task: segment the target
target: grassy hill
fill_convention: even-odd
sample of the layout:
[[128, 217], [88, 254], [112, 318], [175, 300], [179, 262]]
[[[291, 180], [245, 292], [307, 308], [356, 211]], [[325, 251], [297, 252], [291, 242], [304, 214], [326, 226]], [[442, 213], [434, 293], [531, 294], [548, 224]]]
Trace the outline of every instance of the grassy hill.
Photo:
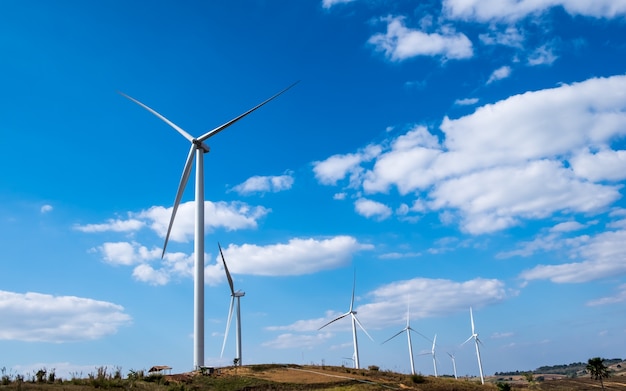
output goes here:
[[[142, 371], [129, 373], [124, 379], [118, 371], [112, 374], [101, 368], [95, 374], [91, 374], [85, 379], [59, 379], [42, 376], [26, 379], [16, 376], [11, 377], [3, 376], [0, 385], [0, 391], [83, 391], [99, 389], [115, 390], [162, 391], [208, 390], [227, 391], [298, 391], [302, 390], [337, 391], [411, 390], [432, 391], [516, 390], [524, 389], [557, 391], [574, 390], [599, 390], [599, 383], [586, 377], [574, 378], [563, 377], [530, 382], [521, 376], [504, 380], [500, 377], [488, 377], [485, 385], [481, 385], [479, 380], [475, 378], [456, 379], [448, 377], [440, 377], [400, 374], [389, 371], [380, 371], [374, 367], [367, 369], [355, 369], [343, 367], [269, 364], [237, 367], [216, 368], [212, 375], [203, 375], [196, 372], [170, 375], [155, 374], [144, 376]], [[607, 390], [626, 390], [626, 375], [617, 374], [604, 382]]]

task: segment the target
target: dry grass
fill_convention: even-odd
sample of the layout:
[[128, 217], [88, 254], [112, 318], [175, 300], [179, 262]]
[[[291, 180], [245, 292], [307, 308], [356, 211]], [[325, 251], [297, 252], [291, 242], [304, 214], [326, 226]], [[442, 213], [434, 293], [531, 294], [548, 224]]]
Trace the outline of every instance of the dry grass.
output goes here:
[[[302, 390], [339, 391], [415, 390], [424, 391], [457, 391], [498, 390], [496, 378], [487, 378], [488, 382], [483, 387], [478, 380], [459, 379], [425, 376], [413, 376], [384, 371], [361, 369], [357, 370], [343, 367], [268, 364], [239, 367], [219, 368], [212, 376], [203, 376], [196, 373], [190, 373], [160, 376], [155, 378], [135, 380], [125, 379], [110, 379], [100, 382], [95, 382], [91, 379], [80, 379], [51, 383], [13, 382], [6, 385], [0, 385], [0, 391], [85, 391], [99, 389], [145, 391], [196, 391], [205, 390], [228, 391], [298, 391]], [[546, 375], [544, 381], [530, 384], [518, 377], [509, 382], [513, 390], [570, 391], [600, 390], [600, 383], [587, 378], [559, 378]], [[626, 376], [616, 375], [605, 381], [605, 390], [626, 390]]]

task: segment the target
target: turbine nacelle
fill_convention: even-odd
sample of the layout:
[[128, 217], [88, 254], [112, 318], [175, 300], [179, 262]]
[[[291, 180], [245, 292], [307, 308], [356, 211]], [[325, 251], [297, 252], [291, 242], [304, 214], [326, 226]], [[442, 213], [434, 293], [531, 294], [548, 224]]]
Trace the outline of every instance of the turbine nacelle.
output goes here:
[[236, 297], [241, 297], [245, 296], [245, 292], [244, 292], [240, 290], [237, 291], [231, 296]]

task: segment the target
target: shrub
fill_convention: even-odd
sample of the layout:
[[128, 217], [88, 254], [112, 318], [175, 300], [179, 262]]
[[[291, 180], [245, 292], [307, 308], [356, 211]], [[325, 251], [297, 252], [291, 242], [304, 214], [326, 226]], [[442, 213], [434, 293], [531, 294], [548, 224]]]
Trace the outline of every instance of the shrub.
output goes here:
[[510, 384], [502, 382], [497, 382], [496, 385], [499, 391], [509, 391], [512, 389]]
[[373, 365], [371, 365], [367, 368], [371, 371], [377, 371], [379, 370], [379, 366]]
[[426, 380], [424, 376], [420, 374], [413, 374], [411, 377], [412, 382], [418, 384], [420, 384], [425, 383]]

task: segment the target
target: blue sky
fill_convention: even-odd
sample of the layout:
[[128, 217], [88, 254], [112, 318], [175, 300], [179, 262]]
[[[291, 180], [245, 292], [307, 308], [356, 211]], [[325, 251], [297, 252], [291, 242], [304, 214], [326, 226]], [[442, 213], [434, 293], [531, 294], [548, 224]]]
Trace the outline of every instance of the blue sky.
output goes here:
[[[295, 81], [297, 86], [207, 142], [212, 150], [205, 156], [206, 204], [206, 365], [231, 365], [235, 352], [234, 330], [230, 331], [224, 358], [219, 358], [231, 295], [216, 244], [221, 244], [237, 289], [242, 289], [243, 363], [308, 363], [352, 366], [352, 342], [349, 320], [317, 329], [348, 309], [356, 272], [355, 310], [374, 342], [359, 331], [360, 365], [410, 373], [405, 337], [384, 341], [404, 327], [409, 304], [412, 327], [429, 338], [437, 337], [438, 373], [453, 374], [448, 352], [455, 355], [459, 375], [478, 375], [474, 346], [460, 344], [470, 336], [469, 306], [473, 308], [486, 374], [580, 361], [593, 356], [623, 357], [626, 323], [626, 208], [623, 186], [626, 180], [626, 0], [571, 0], [313, 1], [147, 2], [17, 1], [0, 2], [1, 91], [0, 120], [0, 208], [2, 261], [0, 265], [0, 366], [20, 374], [53, 367], [60, 376], [91, 373], [96, 366], [121, 367], [123, 372], [166, 364], [179, 373], [193, 368], [193, 183], [188, 184], [164, 260], [160, 256], [169, 217], [189, 145], [186, 140], [154, 116], [117, 93], [122, 91], [150, 106], [192, 134], [199, 135], [249, 109]], [[414, 335], [417, 372], [433, 374], [430, 340]]]

